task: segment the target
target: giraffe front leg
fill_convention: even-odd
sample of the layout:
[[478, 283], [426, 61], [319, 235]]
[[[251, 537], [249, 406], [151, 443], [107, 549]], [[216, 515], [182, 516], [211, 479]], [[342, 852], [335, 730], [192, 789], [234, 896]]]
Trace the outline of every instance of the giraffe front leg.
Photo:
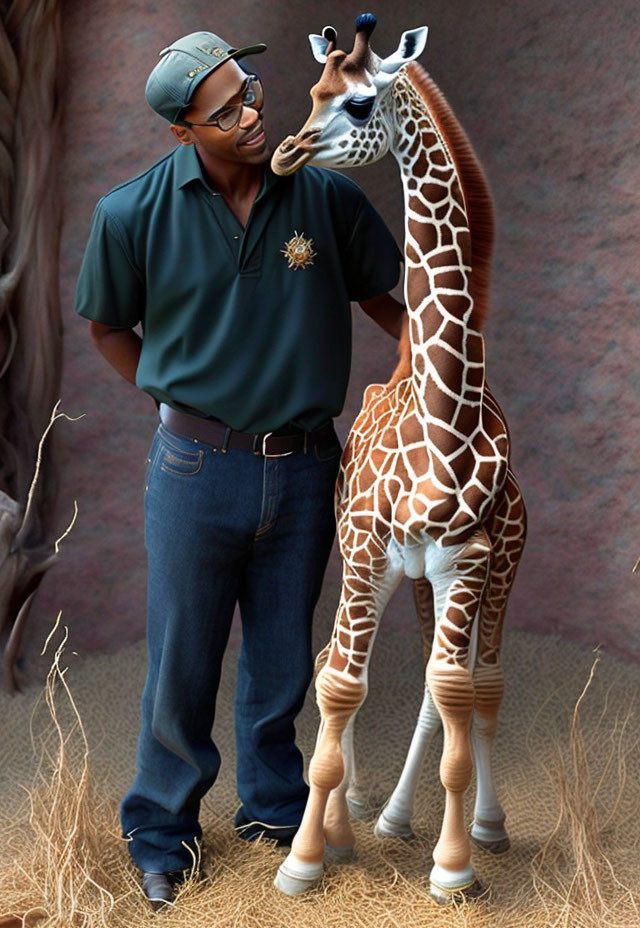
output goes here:
[[293, 841], [290, 853], [279, 869], [276, 881], [277, 888], [289, 895], [297, 895], [316, 885], [322, 877], [325, 846], [342, 857], [350, 852], [355, 841], [350, 825], [346, 797], [348, 778], [342, 751], [342, 739], [347, 726], [366, 696], [368, 662], [372, 645], [382, 612], [401, 575], [397, 568], [390, 569], [381, 553], [372, 563], [345, 565], [342, 596], [328, 658], [316, 680], [317, 700], [321, 715], [321, 727], [309, 770], [310, 792], [301, 825]]
[[321, 713], [321, 728], [309, 769], [310, 793], [300, 827], [292, 843], [291, 851], [279, 869], [275, 882], [276, 887], [288, 895], [297, 895], [314, 887], [322, 877], [325, 844], [335, 842], [335, 847], [353, 847], [354, 839], [350, 827], [333, 812], [329, 836], [325, 834], [325, 814], [331, 792], [342, 784], [345, 778], [345, 767], [341, 747], [342, 736], [349, 719], [365, 699], [366, 687], [364, 681], [337, 671], [327, 663], [320, 672], [316, 681], [317, 702]]
[[433, 649], [427, 668], [427, 683], [444, 728], [444, 743], [440, 769], [441, 781], [446, 791], [445, 809], [440, 836], [433, 853], [434, 865], [430, 874], [430, 893], [437, 902], [446, 903], [462, 896], [474, 896], [480, 891], [470, 859], [470, 841], [464, 818], [464, 797], [473, 773], [470, 732], [474, 703], [474, 690], [469, 665], [471, 630], [479, 611], [487, 579], [491, 546], [485, 530], [479, 530], [464, 544], [428, 551], [426, 564], [428, 573], [434, 587], [436, 629]]

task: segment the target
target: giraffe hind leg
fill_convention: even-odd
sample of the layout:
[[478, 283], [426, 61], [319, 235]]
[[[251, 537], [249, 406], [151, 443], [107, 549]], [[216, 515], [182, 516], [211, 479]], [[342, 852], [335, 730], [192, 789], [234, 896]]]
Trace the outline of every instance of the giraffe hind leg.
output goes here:
[[[419, 778], [428, 747], [433, 736], [440, 726], [441, 722], [427, 686], [426, 686], [416, 726], [402, 771], [397, 784], [379, 816], [374, 829], [376, 836], [381, 838], [398, 837], [409, 839], [413, 837], [412, 819]], [[433, 605], [433, 591], [430, 583], [425, 577], [414, 581], [413, 590], [422, 641], [425, 667], [430, 656], [433, 639], [434, 624]]]
[[475, 699], [472, 733], [472, 742], [477, 778], [477, 790], [473, 821], [470, 830], [470, 837], [475, 845], [496, 855], [506, 852], [510, 845], [505, 825], [505, 815], [496, 793], [493, 780], [491, 754], [496, 732], [498, 715], [503, 693], [503, 677], [500, 655], [502, 628], [508, 600], [524, 545], [526, 532], [526, 513], [520, 490], [513, 474], [509, 471], [502, 498], [492, 516], [487, 528], [492, 547], [490, 570], [479, 617], [478, 646], [473, 675]]

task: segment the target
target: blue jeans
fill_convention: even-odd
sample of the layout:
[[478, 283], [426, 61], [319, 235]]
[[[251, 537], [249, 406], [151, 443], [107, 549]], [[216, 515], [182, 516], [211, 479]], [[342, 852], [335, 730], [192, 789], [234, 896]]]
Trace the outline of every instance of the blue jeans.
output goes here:
[[278, 458], [262, 458], [243, 450], [221, 451], [179, 435], [161, 424], [152, 442], [145, 479], [145, 539], [148, 555], [147, 677], [143, 694], [137, 777], [121, 806], [121, 822], [133, 859], [144, 871], [169, 872], [191, 866], [192, 856], [182, 843], [192, 847], [201, 834], [198, 818], [201, 799], [216, 780], [221, 757], [211, 737], [221, 666], [236, 602], [241, 610], [243, 642], [239, 661], [235, 708], [237, 756], [237, 787], [243, 819], [288, 828], [299, 825], [309, 789], [303, 779], [303, 759], [295, 743], [294, 721], [302, 706], [312, 674], [311, 621], [334, 536], [333, 495], [341, 448], [334, 433], [319, 447]]

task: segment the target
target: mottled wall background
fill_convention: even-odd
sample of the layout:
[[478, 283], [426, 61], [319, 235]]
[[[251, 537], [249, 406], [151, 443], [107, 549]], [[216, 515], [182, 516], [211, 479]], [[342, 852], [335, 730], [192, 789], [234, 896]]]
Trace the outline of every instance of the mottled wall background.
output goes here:
[[[427, 23], [431, 33], [422, 61], [448, 97], [483, 161], [496, 201], [498, 227], [491, 313], [486, 329], [489, 382], [509, 418], [515, 465], [529, 506], [530, 537], [511, 601], [509, 625], [604, 647], [614, 654], [640, 660], [639, 575], [630, 573], [640, 549], [637, 397], [640, 391], [638, 305], [640, 86], [637, 61], [640, 9], [634, 0], [610, 4], [601, 0], [488, 0], [433, 0], [428, 4], [395, 0], [374, 5], [379, 21], [372, 47], [383, 56], [395, 49], [402, 30]], [[145, 168], [172, 146], [168, 126], [147, 107], [142, 90], [158, 51], [171, 40], [194, 29], [212, 29], [236, 45], [265, 41], [269, 50], [254, 63], [267, 85], [266, 125], [273, 143], [299, 128], [308, 110], [308, 90], [319, 72], [305, 37], [329, 22], [338, 28], [340, 47], [351, 48], [353, 18], [363, 9], [333, 0], [323, 3], [237, 0], [233, 3], [66, 0], [67, 102], [64, 174], [63, 302], [66, 350], [63, 409], [85, 419], [56, 426], [64, 464], [59, 520], [62, 528], [76, 498], [81, 511], [60, 565], [47, 575], [33, 612], [24, 662], [27, 672], [37, 673], [37, 652], [59, 607], [71, 629], [71, 647], [80, 652], [114, 650], [143, 636], [145, 575], [141, 517], [141, 486], [146, 449], [156, 426], [153, 402], [119, 379], [90, 347], [85, 322], [73, 315], [73, 291], [93, 207], [100, 194]], [[367, 383], [386, 379], [394, 364], [394, 346], [356, 307], [354, 368], [349, 398], [338, 427], [345, 436]], [[402, 241], [402, 193], [394, 161], [390, 159], [352, 174]], [[392, 602], [385, 621], [414, 627], [408, 582]], [[327, 617], [337, 596], [340, 564], [334, 552], [323, 597]]]

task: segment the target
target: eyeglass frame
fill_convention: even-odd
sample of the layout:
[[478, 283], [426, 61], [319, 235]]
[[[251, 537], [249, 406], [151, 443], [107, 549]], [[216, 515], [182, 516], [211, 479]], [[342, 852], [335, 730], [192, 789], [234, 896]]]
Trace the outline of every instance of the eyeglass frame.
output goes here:
[[[231, 131], [237, 127], [242, 118], [242, 110], [245, 106], [255, 109], [259, 113], [264, 103], [264, 89], [261, 80], [257, 74], [248, 74], [244, 80], [236, 96], [242, 95], [242, 102], [237, 104], [226, 104], [214, 111], [210, 120], [204, 123], [196, 123], [181, 119], [175, 121], [177, 125], [184, 126], [189, 128], [194, 127], [217, 128], [223, 132]], [[251, 83], [258, 83], [263, 91], [263, 100], [259, 108], [244, 102], [244, 98]], [[219, 124], [219, 119], [216, 115], [227, 109], [235, 109], [237, 106], [239, 114], [235, 123], [231, 126], [224, 128]]]

